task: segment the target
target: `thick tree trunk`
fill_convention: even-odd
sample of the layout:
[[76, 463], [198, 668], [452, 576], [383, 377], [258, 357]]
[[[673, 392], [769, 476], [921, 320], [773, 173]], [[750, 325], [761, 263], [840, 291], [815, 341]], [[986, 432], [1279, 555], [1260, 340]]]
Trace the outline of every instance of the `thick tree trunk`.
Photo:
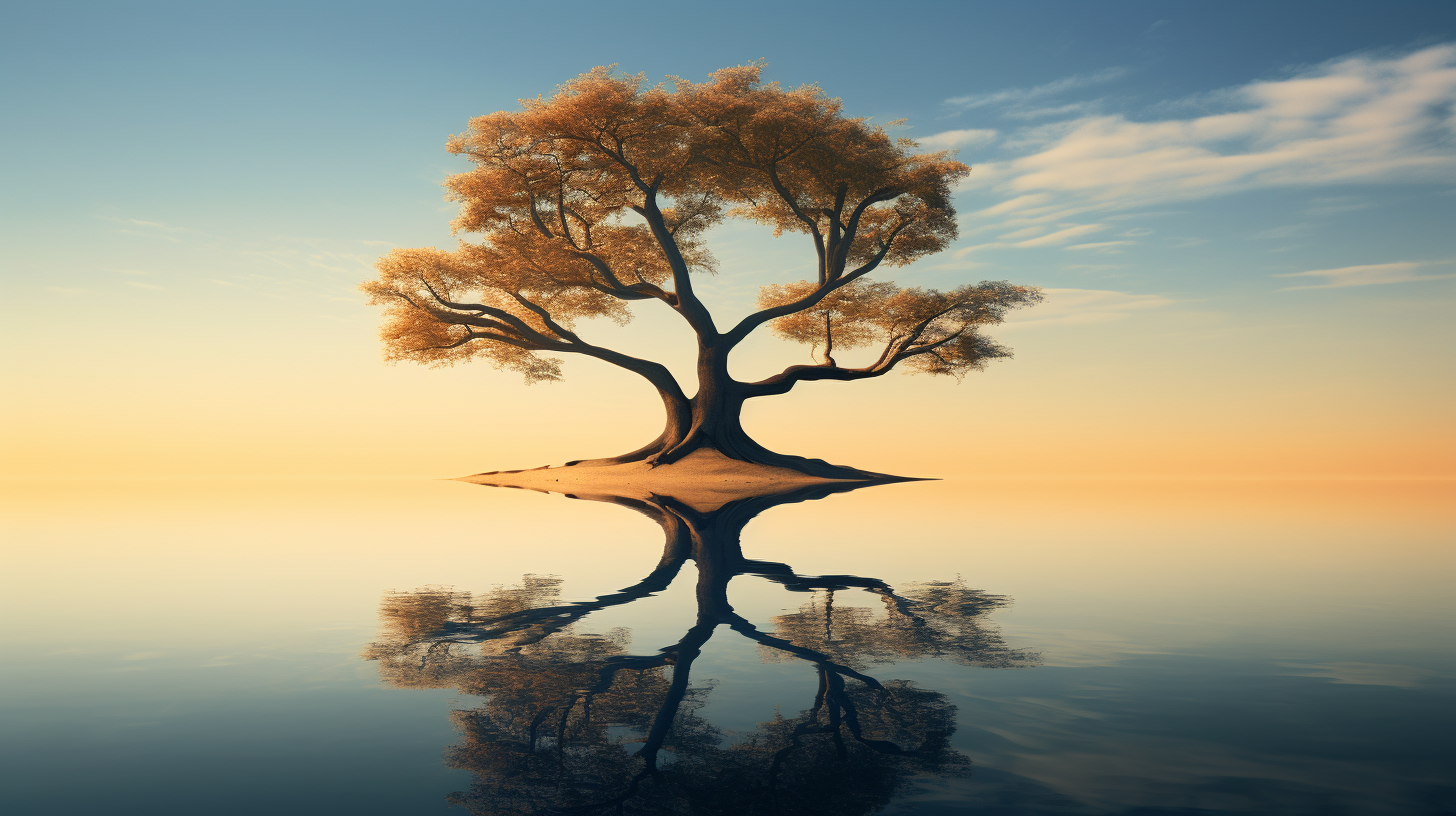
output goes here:
[[698, 450], [711, 448], [730, 458], [757, 464], [787, 468], [820, 478], [866, 480], [897, 479], [892, 476], [831, 464], [821, 460], [776, 453], [755, 442], [741, 426], [741, 414], [749, 391], [729, 375], [727, 365], [728, 348], [703, 342], [700, 348], [697, 368], [698, 392], [691, 398], [685, 398], [673, 382], [653, 381], [664, 404], [665, 428], [656, 439], [636, 450], [615, 457], [567, 462], [567, 466], [624, 464], [644, 461], [654, 466], [671, 464]]
[[654, 465], [670, 464], [699, 449], [712, 449], [730, 458], [752, 463], [787, 468], [815, 476], [838, 479], [881, 479], [887, 475], [828, 463], [822, 460], [775, 453], [753, 440], [741, 426], [741, 413], [748, 396], [747, 390], [729, 375], [727, 367], [727, 349], [704, 344], [700, 349], [697, 371], [699, 390], [690, 400], [690, 420], [686, 429], [677, 440], [660, 451], [644, 458]]

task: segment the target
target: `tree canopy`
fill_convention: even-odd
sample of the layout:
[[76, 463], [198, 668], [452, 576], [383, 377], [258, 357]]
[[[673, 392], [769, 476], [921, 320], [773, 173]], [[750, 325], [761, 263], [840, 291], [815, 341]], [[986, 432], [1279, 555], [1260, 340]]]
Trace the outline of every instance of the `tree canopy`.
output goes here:
[[[1014, 308], [1039, 301], [1036, 288], [989, 281], [943, 292], [868, 278], [879, 269], [902, 266], [944, 249], [957, 236], [951, 186], [970, 171], [947, 152], [922, 152], [913, 140], [892, 138], [881, 125], [845, 115], [840, 102], [813, 86], [788, 89], [762, 80], [759, 64], [718, 70], [704, 84], [676, 78], [668, 86], [598, 68], [561, 86], [551, 99], [524, 100], [521, 109], [478, 116], [447, 147], [475, 167], [446, 181], [449, 197], [462, 205], [452, 229], [482, 236], [453, 250], [396, 249], [378, 262], [379, 278], [362, 287], [386, 313], [382, 332], [387, 358], [439, 366], [479, 358], [535, 382], [562, 377], [560, 354], [584, 354], [639, 374], [657, 389], [667, 409], [667, 427], [657, 441], [619, 459], [668, 463], [704, 445], [744, 460], [790, 465], [749, 441], [737, 423], [745, 399], [786, 392], [800, 382], [877, 377], [895, 368], [957, 377], [1011, 353], [980, 333]], [[719, 327], [693, 287], [693, 275], [715, 271], [716, 263], [704, 241], [706, 231], [728, 217], [745, 218], [812, 240], [816, 271], [813, 279], [763, 287], [757, 310], [730, 327]], [[595, 344], [577, 332], [583, 321], [599, 317], [625, 324], [634, 301], [658, 301], [684, 319], [698, 338], [698, 384], [692, 398], [664, 366]], [[809, 345], [816, 360], [756, 382], [738, 382], [727, 374], [727, 354], [764, 323], [784, 338]], [[874, 362], [856, 368], [838, 365], [835, 350], [878, 346]]]

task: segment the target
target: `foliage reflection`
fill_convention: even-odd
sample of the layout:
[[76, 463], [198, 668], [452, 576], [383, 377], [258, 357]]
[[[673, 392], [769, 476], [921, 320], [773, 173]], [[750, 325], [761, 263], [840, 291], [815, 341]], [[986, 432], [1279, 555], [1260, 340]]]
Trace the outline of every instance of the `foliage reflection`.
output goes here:
[[[519, 584], [478, 594], [434, 586], [385, 596], [381, 637], [366, 652], [389, 684], [403, 688], [452, 688], [484, 699], [483, 705], [453, 714], [464, 740], [447, 752], [447, 763], [473, 773], [472, 788], [450, 799], [475, 814], [634, 813], [646, 814], [869, 813], [882, 807], [916, 775], [965, 773], [970, 762], [950, 746], [956, 710], [942, 694], [901, 681], [876, 679], [870, 666], [933, 656], [968, 666], [1009, 667], [1034, 665], [1035, 654], [1009, 648], [985, 617], [1010, 601], [948, 580], [895, 588], [877, 579], [845, 575], [803, 576], [785, 564], [745, 558], [738, 535], [746, 523], [766, 508], [847, 490], [836, 485], [743, 499], [703, 513], [669, 497], [582, 496], [628, 506], [656, 520], [667, 534], [663, 555], [641, 582], [590, 601], [563, 602], [558, 578], [525, 576]], [[699, 715], [712, 687], [689, 684], [693, 662], [720, 627], [754, 641], [764, 662], [804, 662], [811, 671], [798, 716], [778, 716], [731, 740]], [[689, 559], [697, 565], [696, 612], [679, 641], [650, 654], [629, 653], [626, 630], [586, 634], [575, 625], [594, 612], [645, 598], [668, 587]], [[763, 578], [812, 596], [794, 613], [773, 618], [771, 631], [762, 631], [728, 604], [727, 585], [740, 574]], [[877, 595], [882, 610], [842, 604], [846, 589]]]

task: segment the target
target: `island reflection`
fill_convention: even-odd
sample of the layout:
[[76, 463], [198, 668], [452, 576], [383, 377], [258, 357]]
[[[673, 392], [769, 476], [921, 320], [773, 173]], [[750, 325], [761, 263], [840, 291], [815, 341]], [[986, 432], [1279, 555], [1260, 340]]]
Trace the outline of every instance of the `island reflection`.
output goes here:
[[[768, 508], [864, 487], [860, 484], [821, 485], [699, 509], [669, 496], [573, 495], [629, 507], [657, 521], [666, 534], [662, 558], [639, 583], [591, 601], [562, 602], [557, 578], [526, 575], [518, 585], [478, 594], [437, 587], [387, 594], [381, 606], [381, 636], [365, 653], [392, 687], [453, 689], [485, 699], [478, 708], [453, 712], [464, 741], [447, 751], [446, 762], [475, 776], [469, 791], [452, 794], [449, 800], [476, 814], [631, 813], [647, 814], [870, 813], [883, 807], [915, 777], [967, 773], [970, 760], [950, 746], [957, 711], [942, 693], [867, 674], [873, 665], [935, 656], [968, 666], [1007, 668], [1035, 665], [1036, 654], [1009, 648], [985, 617], [1010, 599], [966, 587], [960, 580], [916, 583], [897, 589], [878, 579], [846, 575], [803, 576], [786, 564], [745, 558], [739, 536], [747, 522]], [[754, 641], [764, 662], [802, 661], [812, 668], [801, 701], [775, 701], [781, 710], [801, 710], [794, 718], [782, 714], [731, 740], [698, 714], [712, 687], [689, 685], [693, 663], [720, 627]], [[696, 565], [696, 613], [680, 640], [651, 654], [628, 653], [626, 630], [591, 635], [574, 625], [598, 610], [631, 603], [668, 588], [689, 559]], [[793, 614], [777, 616], [766, 633], [736, 612], [728, 601], [727, 584], [739, 574], [760, 577], [813, 596]], [[884, 612], [836, 603], [836, 591], [860, 590], [878, 596]]]

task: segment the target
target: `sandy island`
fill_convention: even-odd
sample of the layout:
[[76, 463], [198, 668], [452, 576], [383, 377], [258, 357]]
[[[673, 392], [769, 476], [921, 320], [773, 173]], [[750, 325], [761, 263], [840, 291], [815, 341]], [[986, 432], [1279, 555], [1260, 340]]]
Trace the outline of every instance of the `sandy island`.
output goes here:
[[861, 483], [870, 484], [880, 480], [827, 479], [808, 475], [790, 469], [749, 463], [729, 458], [711, 449], [699, 449], [673, 464], [649, 468], [645, 462], [601, 466], [581, 465], [483, 473], [456, 479], [476, 484], [529, 489], [583, 497], [618, 496], [646, 499], [656, 496], [670, 496], [700, 512], [710, 512], [738, 499], [784, 493], [808, 486]]

